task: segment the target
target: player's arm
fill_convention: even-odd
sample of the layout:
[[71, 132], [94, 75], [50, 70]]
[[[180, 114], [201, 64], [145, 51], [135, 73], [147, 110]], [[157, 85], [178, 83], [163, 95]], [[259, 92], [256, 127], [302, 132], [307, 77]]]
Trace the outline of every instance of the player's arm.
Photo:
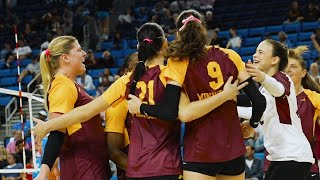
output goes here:
[[[62, 146], [64, 142], [65, 134], [65, 129], [61, 129], [63, 130], [49, 132], [51, 133], [50, 134], [48, 138], [48, 140], [45, 147], [44, 152], [43, 158], [41, 164], [41, 169], [43, 169], [46, 176], [44, 177], [47, 177], [55, 162], [58, 157], [58, 155]], [[49, 116], [49, 120], [61, 116], [61, 114], [59, 113], [50, 113]], [[41, 170], [40, 173], [42, 173]]]
[[143, 114], [150, 116], [156, 117], [163, 120], [167, 120], [172, 121], [177, 119], [178, 113], [178, 107], [180, 98], [181, 90], [181, 85], [177, 85], [177, 83], [172, 81], [170, 81], [167, 85], [165, 89], [162, 101], [161, 101], [155, 105], [150, 105], [142, 103], [140, 107], [140, 113]]
[[[250, 120], [250, 125], [253, 127], [257, 127], [264, 112], [266, 108], [266, 100], [259, 90], [255, 82], [251, 76], [252, 76], [246, 69], [244, 64], [240, 56], [235, 52], [231, 50], [229, 50], [229, 56], [236, 66], [238, 70], [238, 79], [240, 83], [244, 83], [245, 82], [249, 84], [243, 88], [243, 90], [249, 98], [252, 105], [252, 116]], [[250, 59], [249, 62], [250, 64]]]
[[140, 100], [136, 97], [132, 95], [128, 96], [133, 100], [128, 100], [129, 108], [129, 112], [134, 114], [137, 113], [145, 114], [146, 115], [156, 117], [163, 120], [174, 121], [178, 118], [178, 109], [180, 98], [181, 92], [181, 88], [184, 81], [185, 76], [188, 65], [188, 60], [175, 60], [169, 59], [168, 62], [166, 71], [165, 75], [168, 80], [163, 96], [161, 101], [155, 105], [142, 104]]
[[110, 159], [119, 167], [124, 170], [126, 170], [128, 162], [127, 158], [127, 154], [121, 151], [124, 145], [128, 145], [125, 138], [129, 137], [127, 135], [126, 137], [127, 133], [125, 126], [125, 122], [127, 117], [127, 114], [128, 110], [126, 101], [124, 101], [116, 107], [114, 108], [109, 108], [106, 112], [106, 126], [104, 131], [105, 131], [108, 149], [108, 150], [110, 154]]
[[108, 150], [110, 154], [110, 159], [119, 167], [124, 170], [126, 170], [128, 165], [128, 163], [127, 154], [121, 151], [122, 145], [123, 147], [124, 134], [120, 133], [112, 132], [107, 132], [107, 138]]
[[75, 124], [84, 122], [88, 120], [106, 109], [110, 107], [110, 106], [105, 100], [102, 95], [98, 97], [89, 103], [85, 105], [75, 108], [69, 112], [53, 119], [53, 120], [45, 122], [45, 124], [44, 128], [45, 128], [47, 132], [52, 131], [58, 130], [59, 129], [66, 128]]
[[57, 130], [65, 128], [75, 124], [84, 122], [88, 120], [94, 116], [107, 109], [111, 106], [115, 106], [123, 100], [123, 96], [125, 91], [125, 84], [123, 84], [123, 79], [119, 78], [117, 82], [113, 83], [104, 94], [98, 97], [89, 103], [78, 107], [73, 109], [69, 112], [46, 122], [42, 122], [42, 121], [37, 119], [33, 119], [37, 124], [32, 130], [37, 138], [37, 140], [42, 139], [48, 132]]
[[193, 120], [197, 119], [207, 114], [224, 103], [226, 101], [235, 99], [238, 93], [238, 91], [248, 84], [246, 83], [241, 84], [243, 85], [238, 86], [238, 81], [235, 81], [232, 85], [231, 81], [232, 82], [233, 77], [230, 77], [224, 86], [224, 87], [223, 91], [215, 95], [205, 99], [196, 101], [190, 102], [186, 94], [184, 93], [181, 94], [180, 102], [179, 107], [179, 117], [178, 115], [179, 120], [183, 121], [184, 122], [189, 122]]

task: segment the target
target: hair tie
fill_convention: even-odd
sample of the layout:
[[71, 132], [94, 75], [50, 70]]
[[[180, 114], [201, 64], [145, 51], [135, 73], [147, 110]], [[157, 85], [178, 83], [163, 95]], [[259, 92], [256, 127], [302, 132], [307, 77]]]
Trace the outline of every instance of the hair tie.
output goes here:
[[183, 25], [184, 26], [180, 27], [179, 31], [182, 31], [189, 22], [193, 21], [199, 24], [201, 24], [201, 20], [197, 18], [192, 15], [189, 16], [189, 17], [183, 20], [182, 21]]
[[152, 42], [154, 41], [148, 38], [143, 39], [144, 42], [148, 42], [150, 44], [154, 43]]
[[50, 51], [51, 50], [47, 49], [45, 50], [45, 54], [47, 57], [46, 61], [49, 62], [50, 62]]

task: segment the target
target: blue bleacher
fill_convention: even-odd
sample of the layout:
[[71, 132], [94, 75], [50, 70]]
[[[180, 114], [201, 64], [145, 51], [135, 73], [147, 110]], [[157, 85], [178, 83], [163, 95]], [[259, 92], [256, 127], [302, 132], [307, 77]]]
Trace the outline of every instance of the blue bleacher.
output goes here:
[[318, 28], [319, 28], [319, 24], [320, 25], [318, 21], [314, 22], [303, 22], [302, 25], [302, 31], [306, 32], [307, 31], [313, 31]]
[[93, 80], [93, 84], [96, 86], [94, 87], [99, 87], [100, 83], [98, 78], [94, 79]]
[[40, 54], [40, 49], [32, 49], [32, 56], [34, 57]]
[[124, 57], [123, 52], [123, 50], [112, 50], [114, 51], [110, 51], [110, 53], [115, 59], [119, 59]]
[[25, 67], [29, 64], [32, 63], [32, 59], [24, 59], [20, 61], [20, 66]]
[[252, 38], [245, 38], [242, 43], [242, 45], [243, 47], [248, 46], [255, 46], [259, 44], [262, 40], [262, 38], [260, 37], [254, 37]]
[[311, 41], [311, 39], [310, 38], [313, 33], [314, 32], [303, 32], [299, 33], [299, 38], [298, 36], [299, 41], [307, 41], [305, 40]]
[[33, 78], [33, 76], [32, 75], [29, 75], [25, 76], [22, 80], [22, 84], [28, 84]]
[[11, 101], [12, 97], [10, 96], [6, 96], [4, 97], [0, 97], [0, 106], [5, 106]]
[[0, 84], [2, 87], [5, 86], [16, 85], [17, 83], [17, 77], [4, 77], [0, 78]]
[[229, 39], [231, 36], [229, 31], [228, 30], [226, 31], [222, 31], [218, 32], [218, 35], [219, 37]]
[[250, 28], [249, 31], [249, 35], [250, 37], [261, 36], [265, 35], [265, 29], [267, 28], [263, 27], [259, 27], [255, 28]]
[[273, 36], [272, 34], [271, 39], [278, 41], [279, 39], [278, 34], [274, 35]]
[[104, 50], [111, 50], [113, 46], [113, 42], [111, 41], [109, 42], [104, 42], [101, 44], [101, 48]]
[[109, 68], [111, 74], [114, 75], [118, 74], [119, 68]]
[[11, 71], [10, 69], [0, 69], [0, 77], [2, 77], [9, 76], [9, 75]]
[[95, 52], [94, 54], [95, 58], [101, 58], [103, 53], [104, 52]]
[[123, 65], [124, 63], [124, 59], [117, 59], [115, 62], [116, 66], [119, 67]]
[[240, 50], [240, 55], [243, 56], [253, 55], [255, 52], [256, 51], [256, 47], [254, 46], [252, 47], [242, 47]]
[[283, 25], [275, 25], [273, 26], [267, 26], [266, 29], [266, 33], [273, 34], [277, 34], [281, 31], [283, 31]]
[[125, 57], [130, 54], [134, 52], [137, 52], [137, 49], [125, 49], [123, 52], [124, 57]]
[[133, 48], [137, 48], [138, 41], [135, 39], [131, 39], [127, 41], [128, 43], [128, 45], [129, 47], [135, 49]]
[[87, 94], [94, 97], [96, 96], [96, 90], [86, 90]]
[[298, 34], [296, 33], [292, 34], [287, 34], [287, 39], [291, 41], [292, 42], [296, 42], [298, 39]]
[[88, 74], [93, 78], [98, 78], [102, 72], [103, 75], [105, 69], [94, 69], [92, 70], [88, 70]]
[[0, 60], [0, 69], [4, 68], [5, 66], [5, 61]]
[[253, 56], [252, 55], [254, 54], [250, 55], [252, 56], [242, 56], [242, 61], [244, 62], [248, 62], [246, 61], [251, 60], [252, 62]]
[[300, 42], [296, 42], [296, 46], [306, 45], [307, 46], [312, 49], [313, 47], [313, 43], [310, 41], [298, 41]]
[[297, 33], [301, 31], [301, 27], [300, 23], [289, 23], [291, 24], [286, 24], [282, 25], [285, 27], [283, 28], [286, 33], [293, 32]]
[[[18, 85], [16, 86], [6, 86], [5, 88], [7, 89], [14, 90], [18, 91], [19, 90], [19, 86]], [[23, 88], [23, 87], [22, 86], [22, 88]]]
[[239, 29], [238, 28], [237, 33], [240, 37], [244, 38], [248, 36], [249, 31], [246, 27], [246, 29]]

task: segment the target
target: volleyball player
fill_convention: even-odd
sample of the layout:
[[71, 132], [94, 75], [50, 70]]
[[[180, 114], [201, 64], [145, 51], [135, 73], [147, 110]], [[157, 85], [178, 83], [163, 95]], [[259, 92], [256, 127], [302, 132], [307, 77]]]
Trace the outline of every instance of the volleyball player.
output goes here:
[[[103, 180], [110, 176], [110, 172], [107, 154], [107, 148], [105, 144], [105, 138], [100, 116], [98, 115], [91, 118], [87, 122], [71, 125], [66, 128], [59, 131], [54, 131], [50, 133], [43, 157], [40, 174], [37, 179], [45, 179], [59, 154], [60, 164], [60, 180], [66, 180], [74, 179], [79, 180], [88, 180], [95, 179]], [[92, 101], [88, 94], [75, 81], [75, 77], [85, 72], [85, 67], [83, 63], [85, 58], [86, 54], [82, 49], [77, 40], [71, 36], [61, 36], [52, 40], [47, 50], [41, 53], [40, 62], [41, 72], [44, 89], [44, 93], [45, 105], [49, 113], [49, 122], [52, 119], [68, 112], [74, 108], [84, 105]]]
[[266, 112], [262, 115], [264, 138], [264, 145], [269, 154], [268, 153], [267, 159], [271, 161], [271, 163], [266, 173], [265, 178], [266, 180], [273, 179], [285, 179], [300, 180], [306, 177], [314, 160], [310, 145], [302, 130], [301, 121], [297, 114], [298, 109], [294, 85], [289, 77], [282, 72], [288, 64], [288, 50], [284, 45], [276, 41], [268, 39], [261, 42], [257, 48], [256, 52], [253, 56], [253, 65], [250, 61], [246, 66], [247, 71], [253, 78], [257, 82], [261, 83], [260, 92], [266, 97], [267, 103]]
[[[129, 118], [127, 118], [127, 114], [128, 110], [126, 101], [122, 101], [117, 107], [113, 108], [109, 108], [106, 112], [106, 124], [105, 129], [107, 142], [109, 150], [108, 151], [110, 154], [110, 158], [117, 166], [117, 176], [118, 180], [125, 180], [126, 176], [125, 175], [125, 171], [127, 168], [127, 157], [129, 145], [129, 137], [130, 127]], [[137, 51], [127, 56], [123, 65], [122, 68], [125, 74], [133, 70], [138, 61], [138, 56]]]
[[[297, 97], [298, 109], [298, 113], [301, 120], [302, 129], [310, 144], [312, 149], [315, 157], [316, 152], [316, 148], [315, 143], [316, 143], [315, 128], [317, 123], [320, 124], [317, 120], [320, 116], [320, 89], [319, 85], [312, 80], [309, 75], [307, 71], [307, 67], [305, 62], [303, 59], [302, 54], [309, 49], [305, 46], [299, 46], [294, 49], [289, 49], [288, 60], [288, 64], [285, 71], [293, 81]], [[317, 163], [314, 163], [311, 168], [310, 173], [308, 179], [312, 179], [319, 178], [319, 169]]]

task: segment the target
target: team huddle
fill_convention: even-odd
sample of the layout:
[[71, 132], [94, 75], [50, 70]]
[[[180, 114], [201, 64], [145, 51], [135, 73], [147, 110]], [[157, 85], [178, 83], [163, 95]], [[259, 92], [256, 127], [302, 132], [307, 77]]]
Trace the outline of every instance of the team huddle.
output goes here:
[[[123, 172], [118, 172], [119, 179], [138, 180], [176, 180], [180, 179], [191, 180], [224, 180], [245, 179], [245, 145], [241, 129], [237, 107], [250, 104], [251, 108], [250, 127], [262, 126], [266, 151], [268, 152], [267, 159], [270, 163], [265, 174], [266, 180], [302, 180], [308, 177], [312, 165], [315, 166], [315, 159], [313, 155], [314, 128], [320, 111], [320, 87], [309, 78], [302, 55], [307, 49], [304, 45], [290, 50], [279, 42], [268, 39], [261, 42], [258, 46], [252, 60], [245, 64], [237, 53], [233, 50], [207, 45], [207, 32], [202, 15], [194, 10], [185, 10], [178, 16], [176, 23], [176, 39], [168, 44], [161, 26], [155, 23], [145, 23], [137, 30], [138, 50], [138, 63], [123, 76], [116, 81], [100, 96], [92, 100], [75, 81], [76, 77], [85, 72], [84, 59], [86, 54], [73, 36], [61, 36], [52, 40], [47, 50], [41, 53], [40, 62], [42, 81], [44, 86], [46, 107], [49, 113], [49, 121], [45, 122], [35, 119], [37, 125], [32, 129], [38, 141], [50, 132], [43, 157], [40, 173], [36, 180], [45, 180], [59, 156], [61, 180], [105, 180], [111, 176], [108, 160], [112, 159]], [[185, 132], [183, 140], [184, 149], [182, 158], [180, 150], [181, 122], [185, 122]], [[101, 124], [100, 112], [106, 112], [106, 126], [104, 130]], [[124, 151], [115, 153], [114, 146]], [[242, 96], [236, 102], [237, 96]]]

